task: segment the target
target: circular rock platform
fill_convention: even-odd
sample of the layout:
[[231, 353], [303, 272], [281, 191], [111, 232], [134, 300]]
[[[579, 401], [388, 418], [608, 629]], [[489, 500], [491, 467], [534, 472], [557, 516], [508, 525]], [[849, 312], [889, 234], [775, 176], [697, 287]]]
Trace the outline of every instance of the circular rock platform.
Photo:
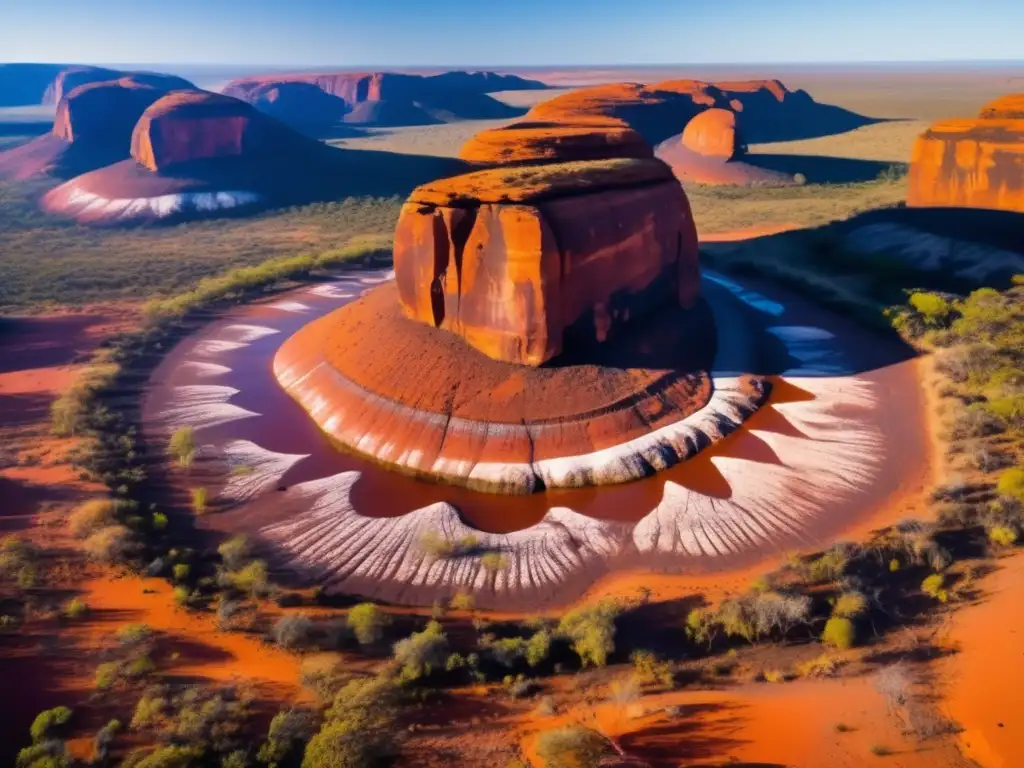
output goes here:
[[432, 479], [496, 493], [517, 494], [552, 488], [610, 484], [640, 478], [687, 458], [732, 429], [758, 407], [765, 395], [764, 382], [750, 377], [728, 390], [715, 391], [709, 372], [715, 353], [715, 331], [710, 312], [702, 305], [691, 311], [670, 308], [629, 325], [608, 341], [534, 368], [496, 361], [472, 349], [459, 337], [404, 318], [399, 307], [394, 284], [374, 288], [365, 297], [305, 326], [281, 347], [274, 360], [274, 372], [281, 385], [307, 410], [321, 429], [341, 446], [383, 464]]

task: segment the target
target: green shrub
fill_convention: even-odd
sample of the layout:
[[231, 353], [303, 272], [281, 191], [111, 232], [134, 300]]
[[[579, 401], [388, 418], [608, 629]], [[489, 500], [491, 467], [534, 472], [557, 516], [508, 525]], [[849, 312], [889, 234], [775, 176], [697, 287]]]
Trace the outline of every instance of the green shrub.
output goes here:
[[114, 686], [120, 677], [120, 665], [115, 662], [104, 662], [97, 667], [94, 678], [94, 685], [97, 690], [107, 690]]
[[655, 683], [667, 687], [673, 687], [675, 680], [675, 676], [669, 663], [660, 659], [652, 652], [644, 650], [637, 650], [631, 656], [635, 676], [640, 683]]
[[152, 516], [152, 526], [155, 531], [162, 531], [166, 529], [168, 524], [168, 518], [164, 513], [156, 512]]
[[537, 739], [536, 750], [546, 768], [595, 768], [611, 750], [606, 739], [595, 731], [579, 726], [570, 726], [542, 733]]
[[238, 590], [254, 595], [266, 593], [269, 579], [267, 564], [261, 560], [253, 560], [241, 569], [231, 572], [228, 576], [230, 583]]
[[40, 742], [53, 736], [53, 732], [68, 722], [73, 714], [72, 710], [64, 706], [59, 706], [54, 708], [40, 712], [36, 717], [30, 727], [30, 734], [33, 742]]
[[841, 593], [836, 600], [833, 606], [832, 615], [838, 618], [855, 618], [865, 613], [868, 608], [868, 601], [864, 594], [852, 590]]
[[229, 570], [235, 570], [241, 568], [245, 561], [250, 556], [251, 548], [248, 539], [243, 535], [237, 535], [228, 539], [219, 545], [218, 550], [224, 564]]
[[82, 618], [88, 614], [90, 610], [88, 605], [82, 600], [78, 598], [74, 598], [65, 605], [64, 613], [68, 618], [73, 620]]
[[191, 592], [186, 586], [178, 585], [173, 588], [172, 593], [173, 599], [176, 605], [180, 607], [187, 607], [191, 601]]
[[856, 636], [856, 632], [853, 622], [848, 618], [833, 617], [827, 620], [821, 639], [823, 643], [839, 650], [846, 650], [854, 646]]
[[184, 563], [174, 564], [172, 571], [173, 577], [175, 581], [185, 581], [188, 579], [190, 572], [190, 566]]
[[373, 645], [382, 639], [384, 630], [388, 623], [388, 618], [376, 604], [366, 602], [356, 605], [349, 610], [346, 621], [347, 625], [352, 631], [358, 642], [362, 645]]
[[551, 643], [551, 634], [546, 629], [542, 629], [533, 634], [526, 643], [526, 660], [528, 665], [532, 668], [536, 667], [543, 663], [548, 657], [550, 653]]
[[1006, 547], [1013, 546], [1018, 540], [1019, 536], [1016, 529], [1008, 526], [993, 526], [986, 531], [990, 542], [998, 546]]
[[564, 615], [558, 624], [558, 633], [570, 640], [573, 649], [579, 657], [582, 665], [606, 666], [609, 655], [614, 652], [615, 620], [621, 611], [621, 607], [612, 601], [604, 600], [595, 605], [576, 609]]
[[208, 493], [206, 487], [198, 487], [191, 490], [191, 507], [195, 514], [202, 516], [208, 511]]
[[115, 635], [120, 645], [125, 648], [132, 648], [140, 646], [147, 643], [152, 639], [153, 635], [152, 631], [149, 626], [143, 623], [136, 623], [123, 626]]
[[350, 681], [338, 692], [319, 732], [310, 739], [306, 747], [301, 768], [371, 768], [392, 754], [396, 745], [395, 704], [397, 694], [394, 683], [382, 676]]
[[178, 463], [181, 467], [186, 468], [190, 466], [193, 462], [197, 448], [194, 437], [194, 429], [190, 426], [184, 426], [179, 428], [174, 432], [169, 440], [168, 447], [168, 452]]
[[909, 304], [924, 317], [925, 323], [931, 327], [945, 327], [953, 315], [954, 307], [948, 300], [934, 293], [916, 292], [909, 295]]
[[945, 587], [945, 577], [941, 574], [932, 574], [924, 579], [921, 585], [921, 589], [923, 593], [941, 602], [946, 602], [948, 598], [948, 593]]
[[70, 531], [75, 537], [83, 538], [115, 522], [115, 503], [109, 499], [93, 499], [78, 506], [68, 515], [68, 526]]
[[289, 709], [277, 713], [271, 721], [265, 742], [261, 746], [257, 754], [257, 761], [270, 766], [285, 766], [297, 764], [302, 748], [316, 732], [316, 725], [311, 713], [298, 709]]
[[162, 746], [144, 755], [139, 755], [138, 759], [133, 759], [134, 755], [129, 757], [128, 761], [123, 764], [124, 768], [192, 768], [198, 764], [198, 760], [202, 757], [203, 751], [201, 747], [193, 746]]
[[451, 599], [448, 606], [453, 610], [472, 611], [475, 606], [475, 602], [473, 596], [465, 592], [457, 592]]
[[89, 558], [97, 562], [105, 564], [116, 564], [125, 562], [133, 555], [137, 548], [132, 532], [127, 527], [120, 525], [110, 525], [91, 534], [84, 543], [84, 549]]
[[510, 561], [507, 555], [503, 553], [494, 551], [483, 553], [480, 558], [480, 562], [481, 566], [484, 570], [492, 575], [505, 570], [510, 566]]
[[285, 649], [294, 650], [309, 645], [314, 629], [314, 625], [311, 619], [305, 614], [300, 613], [282, 617], [276, 623], [272, 631], [273, 641]]
[[1024, 503], [1024, 469], [1017, 467], [1005, 470], [999, 477], [997, 484], [997, 490], [1000, 495], [1012, 498], [1020, 502]]
[[138, 679], [149, 675], [156, 671], [156, 665], [149, 656], [144, 654], [133, 659], [125, 666], [124, 671], [125, 676], [131, 679]]
[[442, 625], [436, 621], [430, 621], [423, 631], [412, 634], [394, 645], [393, 655], [400, 668], [399, 676], [402, 681], [414, 681], [430, 675], [434, 670], [442, 668], [447, 658], [448, 644]]

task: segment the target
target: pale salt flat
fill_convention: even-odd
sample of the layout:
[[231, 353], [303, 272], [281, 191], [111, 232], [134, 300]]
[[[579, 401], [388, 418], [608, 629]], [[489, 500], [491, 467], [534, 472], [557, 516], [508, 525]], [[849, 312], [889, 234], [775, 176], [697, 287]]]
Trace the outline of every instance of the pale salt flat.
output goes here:
[[309, 455], [277, 453], [263, 448], [252, 441], [244, 440], [234, 440], [225, 445], [222, 450], [222, 454], [230, 469], [228, 482], [222, 492], [222, 496], [235, 502], [245, 501], [275, 487], [288, 470]]
[[173, 428], [184, 426], [191, 426], [197, 430], [260, 415], [256, 413], [232, 404], [228, 401], [240, 390], [227, 386], [203, 385], [174, 386], [171, 403], [158, 415], [164, 422]]

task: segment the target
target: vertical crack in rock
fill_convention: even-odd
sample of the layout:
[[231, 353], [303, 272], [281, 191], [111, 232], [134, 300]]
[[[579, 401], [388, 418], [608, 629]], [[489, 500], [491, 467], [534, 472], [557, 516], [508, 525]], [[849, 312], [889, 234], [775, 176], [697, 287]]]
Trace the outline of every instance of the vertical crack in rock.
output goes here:
[[444, 290], [444, 283], [449, 257], [450, 246], [448, 229], [443, 214], [435, 210], [432, 216], [432, 223], [434, 232], [433, 243], [433, 259], [431, 280], [429, 286], [432, 315], [434, 326], [440, 328], [445, 319]]
[[474, 207], [466, 209], [446, 209], [448, 219], [449, 237], [451, 244], [451, 253], [456, 272], [457, 288], [456, 304], [457, 308], [457, 317], [461, 319], [461, 302], [463, 291], [462, 279], [463, 275], [463, 263], [465, 248], [475, 225], [479, 209]]

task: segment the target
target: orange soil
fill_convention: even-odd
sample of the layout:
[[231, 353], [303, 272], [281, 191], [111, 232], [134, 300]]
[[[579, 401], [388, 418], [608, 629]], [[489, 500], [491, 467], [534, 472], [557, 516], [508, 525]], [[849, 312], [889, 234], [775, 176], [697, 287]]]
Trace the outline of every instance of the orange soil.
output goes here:
[[956, 648], [957, 653], [939, 662], [940, 686], [947, 714], [964, 729], [958, 737], [966, 754], [986, 768], [1013, 768], [1024, 765], [1024, 708], [1020, 705], [1024, 684], [1024, 605], [1019, 590], [1024, 580], [1024, 556], [1016, 554], [1000, 561], [998, 571], [983, 581], [985, 593], [980, 602], [952, 613], [949, 625], [941, 635], [943, 646]]
[[[956, 749], [943, 742], [920, 745], [902, 734], [901, 723], [888, 713], [884, 699], [868, 676], [848, 679], [809, 680], [780, 684], [746, 684], [731, 690], [673, 692], [644, 698], [630, 704], [601, 704], [581, 718], [577, 711], [548, 718], [532, 717], [524, 727], [523, 750], [534, 765], [542, 764], [536, 757], [536, 731], [577, 723], [597, 728], [617, 741], [628, 755], [642, 759], [655, 768], [739, 765], [797, 768], [852, 768], [875, 758], [870, 750], [877, 744], [893, 751], [885, 764], [902, 768], [935, 768], [959, 765]], [[663, 708], [672, 706], [680, 708], [677, 717], [666, 716]], [[837, 732], [839, 722], [853, 730]]]

